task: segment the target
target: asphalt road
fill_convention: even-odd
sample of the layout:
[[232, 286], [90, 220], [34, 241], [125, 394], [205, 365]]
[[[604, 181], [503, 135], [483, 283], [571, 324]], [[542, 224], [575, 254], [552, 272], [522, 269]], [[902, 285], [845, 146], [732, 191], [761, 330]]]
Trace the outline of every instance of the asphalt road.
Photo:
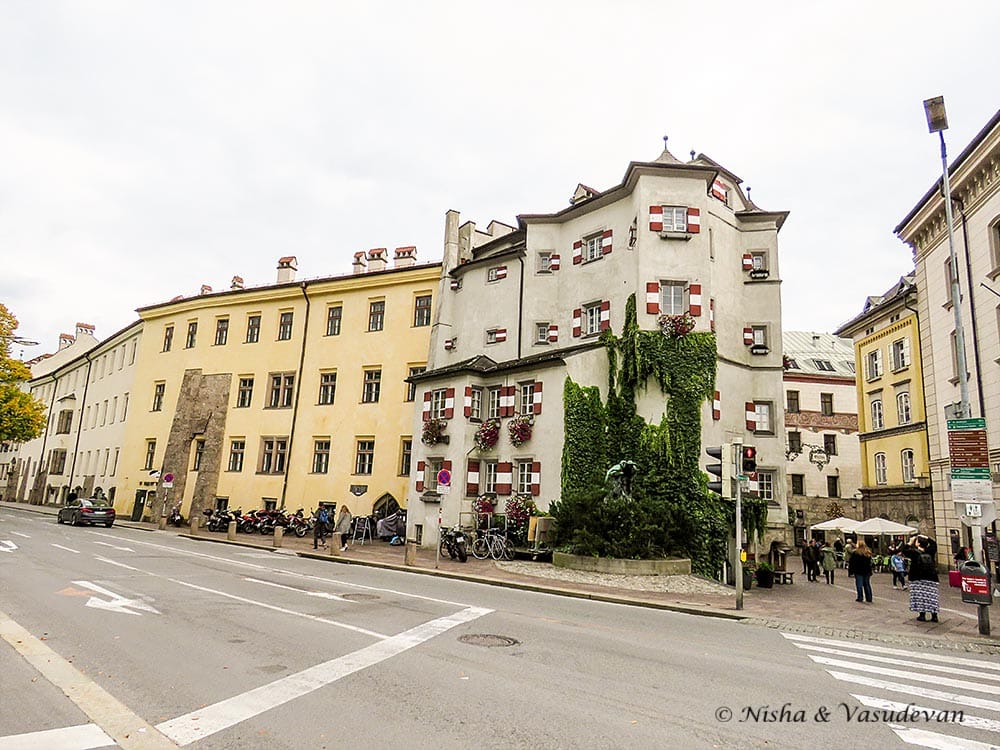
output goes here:
[[[867, 643], [809, 638], [724, 620], [527, 592], [387, 570], [337, 564], [123, 528], [75, 528], [57, 525], [53, 518], [2, 507], [0, 527], [0, 750], [194, 746], [198, 748], [654, 748], [783, 747], [825, 742], [841, 746], [987, 748], [1000, 739], [1000, 660], [989, 657], [890, 648]], [[897, 712], [907, 703], [965, 714], [916, 717]], [[863, 721], [879, 708], [896, 713], [890, 722]]]

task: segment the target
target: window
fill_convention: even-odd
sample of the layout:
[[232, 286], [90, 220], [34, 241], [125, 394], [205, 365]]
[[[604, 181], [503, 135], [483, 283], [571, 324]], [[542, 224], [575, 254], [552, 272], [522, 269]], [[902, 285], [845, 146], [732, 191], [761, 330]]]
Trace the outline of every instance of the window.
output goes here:
[[399, 476], [409, 476], [412, 464], [412, 439], [408, 438], [404, 438], [401, 442], [401, 450]]
[[148, 470], [153, 470], [155, 457], [156, 445], [156, 440], [147, 440], [145, 460], [143, 469]]
[[291, 407], [292, 403], [294, 388], [294, 373], [275, 373], [270, 375], [271, 388], [270, 386], [269, 408], [286, 408]]
[[325, 372], [320, 374], [320, 384], [318, 404], [323, 405], [329, 405], [334, 403], [335, 397], [337, 374], [336, 372]]
[[602, 247], [603, 233], [599, 233], [583, 239], [584, 261], [592, 261], [603, 257]]
[[326, 334], [328, 336], [333, 336], [340, 335], [341, 330], [342, 312], [342, 306], [333, 306], [328, 308]]
[[675, 315], [679, 315], [688, 311], [685, 301], [685, 282], [677, 281], [665, 281], [660, 283], [660, 310], [662, 314]]
[[251, 406], [254, 383], [254, 377], [240, 377], [237, 396], [237, 408], [246, 408]]
[[379, 401], [380, 391], [381, 369], [364, 370], [363, 394], [362, 403], [375, 403]]
[[789, 390], [786, 395], [786, 411], [790, 413], [797, 413], [800, 411], [799, 398], [799, 391], [793, 391]]
[[820, 406], [822, 415], [827, 416], [831, 416], [834, 414], [833, 397], [833, 393], [820, 393]]
[[154, 396], [151, 411], [162, 411], [165, 391], [165, 383], [161, 382], [154, 385]]
[[775, 502], [774, 489], [774, 473], [770, 471], [757, 471], [758, 492], [759, 497], [766, 500], [770, 503]]
[[909, 364], [909, 340], [904, 338], [893, 342], [891, 346], [891, 353], [894, 372], [907, 368]]
[[794, 358], [784, 355], [784, 365], [785, 369], [801, 369], [797, 362]]
[[481, 492], [485, 494], [495, 494], [497, 487], [498, 465], [498, 461], [481, 461], [480, 466], [480, 472]]
[[375, 443], [373, 439], [357, 440], [357, 446], [355, 474], [362, 475], [368, 475], [372, 474]]
[[946, 305], [951, 305], [952, 301], [952, 289], [953, 271], [951, 257], [949, 257], [945, 260], [944, 267], [945, 297], [946, 301]]
[[314, 448], [312, 468], [312, 473], [319, 474], [328, 474], [331, 442], [328, 438], [314, 440]]
[[536, 270], [538, 273], [547, 274], [552, 272], [551, 262], [552, 258], [551, 259], [552, 254], [549, 250], [545, 252], [538, 252], [537, 259]]
[[532, 459], [517, 460], [516, 467], [516, 480], [515, 491], [519, 494], [531, 494], [532, 476]]
[[186, 338], [185, 348], [192, 348], [196, 345], [197, 329], [198, 325], [197, 321], [191, 321], [188, 325], [187, 337]]
[[953, 379], [957, 380], [959, 376], [958, 351], [957, 333], [953, 331], [950, 335], [950, 345], [952, 365], [952, 375]]
[[839, 476], [833, 475], [826, 477], [827, 481], [827, 496], [831, 498], [840, 498], [839, 480]]
[[49, 473], [56, 475], [64, 474], [67, 455], [66, 449], [54, 449], [50, 454], [50, 464]]
[[831, 372], [835, 371], [835, 368], [830, 360], [818, 359], [813, 359], [813, 364], [818, 370]]
[[164, 352], [169, 352], [172, 347], [172, 343], [174, 328], [172, 325], [166, 327], [164, 331], [164, 336], [162, 350]]
[[[405, 401], [410, 402], [415, 401], [416, 383], [412, 382], [408, 382], [406, 385], [406, 390]], [[422, 366], [409, 367], [409, 377], [413, 377], [426, 371], [426, 367]]]
[[376, 301], [370, 303], [369, 321], [368, 330], [371, 332], [383, 330], [384, 325], [385, 305], [385, 301]]
[[824, 451], [829, 456], [837, 455], [837, 440], [835, 434], [826, 434], [823, 436], [824, 444]]
[[442, 388], [431, 391], [430, 414], [430, 418], [438, 420], [445, 418], [446, 400], [446, 389]]
[[500, 417], [500, 394], [501, 388], [498, 386], [493, 386], [488, 389], [488, 407], [487, 416], [492, 419]]
[[876, 485], [887, 485], [887, 477], [886, 454], [881, 452], [875, 454], [874, 459]]
[[802, 453], [802, 439], [801, 432], [797, 431], [788, 431], [788, 449], [790, 453]]
[[414, 312], [414, 327], [422, 327], [431, 325], [431, 303], [432, 297], [429, 295], [423, 295], [415, 297]]
[[909, 392], [902, 392], [896, 395], [897, 405], [898, 421], [899, 425], [911, 423], [911, 410]]
[[471, 387], [469, 418], [474, 421], [482, 421], [483, 399], [483, 389], [480, 387]]
[[773, 433], [772, 415], [771, 402], [755, 402], [756, 422], [755, 433]]
[[549, 322], [541, 322], [535, 324], [535, 344], [549, 344]]
[[230, 445], [230, 451], [228, 463], [228, 471], [233, 472], [240, 472], [243, 470], [245, 449], [245, 441], [241, 439], [232, 439]]
[[59, 414], [56, 432], [59, 434], [69, 434], [71, 431], [73, 411], [71, 410], [62, 410]]
[[498, 343], [498, 329], [488, 329], [486, 332], [486, 339], [485, 343], [488, 345]]
[[287, 438], [281, 437], [264, 437], [262, 440], [262, 446], [259, 473], [266, 474], [280, 474], [284, 472], [287, 453]]
[[226, 344], [228, 339], [228, 332], [229, 322], [228, 318], [221, 318], [216, 320], [215, 345], [222, 346]]
[[195, 442], [192, 466], [192, 471], [200, 471], [205, 450], [205, 440], [196, 440]]
[[520, 414], [525, 415], [529, 415], [534, 413], [534, 396], [535, 384], [533, 380], [532, 382], [524, 383], [519, 384], [520, 398]]
[[752, 266], [751, 270], [758, 271], [764, 271], [768, 270], [767, 255], [766, 251], [752, 251], [750, 253]]
[[867, 368], [867, 380], [873, 380], [882, 376], [882, 365], [881, 350], [877, 349], [868, 353], [866, 358]]
[[804, 474], [791, 474], [792, 494], [795, 495], [805, 495], [804, 480]]
[[902, 449], [901, 454], [902, 478], [904, 483], [913, 483], [915, 480], [915, 472], [914, 451], [911, 449]]
[[662, 224], [662, 232], [687, 232], [688, 223], [687, 216], [687, 208], [683, 207], [663, 206]]
[[280, 313], [279, 324], [277, 340], [290, 340], [292, 336], [293, 318], [293, 312], [289, 311]]
[[123, 422], [126, 420], [129, 402], [129, 393], [125, 393], [123, 399], [123, 404], [121, 420]]
[[247, 322], [247, 326], [246, 343], [255, 343], [259, 342], [261, 319], [261, 315], [249, 315]]
[[880, 429], [884, 427], [883, 411], [881, 399], [874, 399], [871, 403], [871, 413], [872, 429]]
[[596, 334], [600, 332], [600, 323], [601, 303], [597, 303], [586, 306], [583, 311], [584, 322], [584, 335]]
[[437, 482], [438, 473], [443, 469], [443, 459], [439, 457], [430, 457], [425, 461], [424, 480], [425, 491], [434, 492], [438, 491], [438, 480]]
[[758, 347], [767, 347], [768, 343], [767, 326], [759, 325], [752, 326], [753, 346]]

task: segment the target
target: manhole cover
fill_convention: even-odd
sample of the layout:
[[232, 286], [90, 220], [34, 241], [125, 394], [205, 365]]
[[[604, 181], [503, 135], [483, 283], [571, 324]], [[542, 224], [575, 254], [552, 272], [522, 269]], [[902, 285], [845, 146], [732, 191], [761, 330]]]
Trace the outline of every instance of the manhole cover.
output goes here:
[[460, 636], [458, 640], [463, 643], [470, 645], [486, 647], [508, 647], [520, 644], [516, 639], [500, 635], [486, 634], [469, 634]]
[[379, 598], [377, 595], [362, 593], [350, 593], [341, 595], [342, 598], [353, 601], [366, 601], [375, 600]]

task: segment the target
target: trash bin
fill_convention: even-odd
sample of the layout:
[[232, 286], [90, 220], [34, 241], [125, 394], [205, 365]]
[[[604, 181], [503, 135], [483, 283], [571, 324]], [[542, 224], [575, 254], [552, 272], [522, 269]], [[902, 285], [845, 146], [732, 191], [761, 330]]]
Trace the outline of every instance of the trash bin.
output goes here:
[[977, 561], [971, 560], [963, 563], [960, 568], [961, 574], [961, 594], [963, 603], [970, 603], [992, 605], [992, 595], [989, 577], [989, 571]]

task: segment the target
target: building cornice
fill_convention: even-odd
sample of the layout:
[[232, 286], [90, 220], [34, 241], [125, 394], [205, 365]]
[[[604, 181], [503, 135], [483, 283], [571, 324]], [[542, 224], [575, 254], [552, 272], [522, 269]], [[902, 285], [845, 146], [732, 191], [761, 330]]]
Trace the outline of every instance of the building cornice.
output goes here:
[[797, 412], [785, 412], [785, 427], [805, 427], [817, 430], [828, 429], [842, 430], [850, 432], [857, 432], [859, 428], [857, 414], [837, 413], [830, 415], [825, 415], [818, 411], [801, 410]]
[[926, 432], [926, 423], [922, 421], [894, 427], [882, 429], [876, 431], [859, 433], [858, 437], [860, 442], [869, 442], [881, 439], [894, 437], [899, 435], [922, 432]]

